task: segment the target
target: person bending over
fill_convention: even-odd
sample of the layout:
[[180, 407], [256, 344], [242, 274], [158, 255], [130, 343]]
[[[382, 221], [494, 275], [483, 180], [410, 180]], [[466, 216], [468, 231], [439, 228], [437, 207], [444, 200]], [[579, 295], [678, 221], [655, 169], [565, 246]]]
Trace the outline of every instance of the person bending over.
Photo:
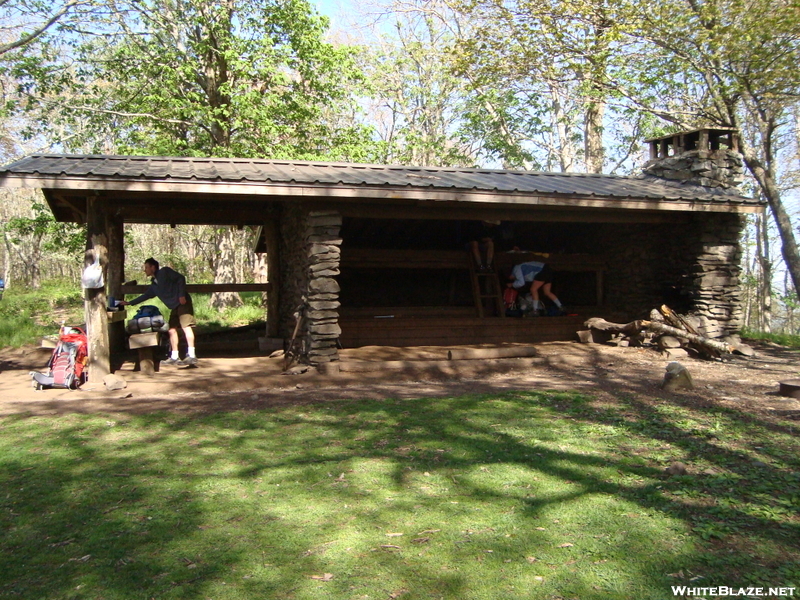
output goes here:
[[553, 278], [552, 270], [548, 264], [534, 261], [514, 265], [509, 280], [508, 286], [520, 290], [528, 284], [530, 285], [530, 292], [533, 302], [533, 310], [536, 315], [544, 314], [544, 305], [539, 297], [539, 290], [558, 307], [560, 314], [564, 314], [564, 310], [561, 302], [551, 290]]
[[[188, 366], [197, 365], [195, 346], [195, 338], [193, 329], [196, 325], [191, 297], [186, 291], [186, 281], [184, 276], [168, 267], [160, 267], [158, 261], [149, 257], [144, 264], [144, 273], [151, 278], [151, 285], [143, 294], [131, 301], [120, 301], [120, 305], [136, 305], [149, 299], [156, 297], [171, 311], [168, 322], [171, 353], [170, 358], [162, 363], [167, 365]], [[179, 360], [179, 341], [178, 328], [183, 330], [188, 348], [187, 355], [183, 360]]]

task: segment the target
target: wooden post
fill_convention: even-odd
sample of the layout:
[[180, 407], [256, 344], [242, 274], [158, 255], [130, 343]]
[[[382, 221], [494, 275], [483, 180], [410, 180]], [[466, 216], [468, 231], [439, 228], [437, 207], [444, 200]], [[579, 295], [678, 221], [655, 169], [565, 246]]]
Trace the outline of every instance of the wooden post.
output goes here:
[[[122, 290], [122, 284], [124, 280], [124, 224], [122, 219], [117, 216], [107, 215], [108, 249], [108, 265], [106, 270], [107, 276], [106, 285], [109, 298], [120, 300], [125, 299]], [[109, 345], [111, 353], [121, 353], [125, 348], [125, 319], [109, 323]]]
[[[107, 299], [104, 287], [96, 289], [87, 289], [85, 293], [85, 317], [88, 337], [89, 379], [95, 383], [101, 381], [105, 375], [110, 374], [110, 354], [106, 305]], [[108, 240], [107, 221], [104, 207], [98, 198], [92, 196], [87, 198], [87, 242], [84, 262], [85, 266], [92, 264], [97, 256], [105, 272], [108, 261]]]
[[107, 279], [106, 284], [108, 296], [123, 300], [122, 287], [125, 278], [124, 273], [124, 264], [125, 260], [124, 249], [124, 224], [121, 218], [117, 216], [107, 215], [108, 250]]
[[268, 281], [271, 287], [267, 295], [267, 337], [279, 337], [280, 303], [280, 229], [277, 217], [271, 217], [264, 223], [263, 232], [267, 253]]
[[698, 150], [702, 151], [706, 151], [710, 149], [709, 142], [709, 136], [707, 130], [701, 130], [699, 133], [698, 146]]

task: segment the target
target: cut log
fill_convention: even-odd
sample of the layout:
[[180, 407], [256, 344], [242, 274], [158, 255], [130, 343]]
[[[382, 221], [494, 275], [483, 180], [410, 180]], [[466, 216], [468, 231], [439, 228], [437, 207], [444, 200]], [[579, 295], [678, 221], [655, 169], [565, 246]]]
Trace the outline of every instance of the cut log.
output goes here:
[[675, 336], [685, 338], [689, 341], [691, 345], [698, 346], [703, 350], [717, 357], [721, 353], [730, 353], [734, 349], [729, 344], [713, 340], [661, 323], [649, 321], [641, 321], [643, 325], [652, 331]]
[[636, 320], [626, 324], [620, 324], [609, 322], [601, 318], [592, 318], [583, 323], [588, 327], [610, 333], [620, 333], [631, 336], [635, 336], [639, 334], [641, 330], [646, 328], [645, 321]]
[[700, 333], [687, 321], [680, 315], [671, 310], [668, 306], [662, 305], [660, 309], [661, 313], [662, 313], [667, 324], [686, 331], [691, 334], [700, 336]]

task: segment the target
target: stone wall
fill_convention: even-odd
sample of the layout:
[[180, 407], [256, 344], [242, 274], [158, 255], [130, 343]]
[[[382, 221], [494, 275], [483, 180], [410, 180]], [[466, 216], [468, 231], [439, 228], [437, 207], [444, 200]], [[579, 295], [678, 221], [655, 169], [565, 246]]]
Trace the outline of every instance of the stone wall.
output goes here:
[[302, 346], [302, 354], [307, 362], [313, 365], [338, 360], [337, 340], [341, 332], [338, 322], [338, 298], [339, 286], [334, 277], [339, 274], [341, 216], [337, 212], [329, 211], [319, 212], [309, 211], [299, 203], [286, 204], [281, 217], [281, 294], [279, 335], [287, 339], [291, 338], [295, 324], [294, 313], [300, 305], [304, 305], [306, 318], [298, 333]]
[[309, 340], [308, 359], [311, 364], [317, 364], [339, 360], [336, 342], [342, 332], [338, 322], [339, 293], [340, 289], [334, 277], [339, 275], [340, 251], [342, 241], [340, 234], [342, 219], [338, 212], [331, 211], [309, 212], [306, 242], [306, 254], [308, 261], [308, 309], [307, 316]]
[[736, 189], [744, 180], [744, 166], [742, 154], [723, 148], [716, 150], [696, 150], [686, 151], [676, 155], [651, 160], [643, 167], [643, 174], [683, 183], [693, 184], [725, 190], [738, 193]]
[[651, 309], [667, 304], [678, 312], [692, 314], [702, 333], [710, 337], [720, 337], [734, 332], [740, 327], [742, 314], [739, 282], [741, 249], [739, 243], [744, 220], [740, 215], [720, 213], [695, 214], [689, 223], [654, 225], [606, 225], [601, 228], [599, 244], [608, 258], [609, 269], [606, 276], [606, 304], [616, 319], [647, 318]]

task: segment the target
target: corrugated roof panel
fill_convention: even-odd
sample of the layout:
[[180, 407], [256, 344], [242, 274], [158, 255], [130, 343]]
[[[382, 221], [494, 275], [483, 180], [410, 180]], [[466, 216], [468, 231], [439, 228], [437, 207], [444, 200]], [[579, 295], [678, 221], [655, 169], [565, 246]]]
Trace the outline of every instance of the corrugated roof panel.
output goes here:
[[146, 164], [146, 171], [142, 171], [141, 176], [156, 179], [162, 179], [167, 178], [170, 174], [171, 168], [171, 164], [169, 160], [159, 159], [151, 159]]
[[630, 177], [571, 173], [552, 173], [482, 169], [412, 167], [392, 165], [367, 165], [361, 164], [214, 158], [78, 155], [31, 155], [5, 167], [0, 174], [11, 175], [35, 174], [57, 176], [62, 174], [73, 177], [117, 177], [131, 179], [159, 179], [205, 181], [239, 181], [288, 184], [360, 187], [385, 187], [473, 191], [606, 198], [640, 198], [658, 200], [697, 200], [707, 202], [734, 202], [738, 204], [764, 204], [758, 200], [744, 197], [734, 191], [704, 187], [639, 175]]

